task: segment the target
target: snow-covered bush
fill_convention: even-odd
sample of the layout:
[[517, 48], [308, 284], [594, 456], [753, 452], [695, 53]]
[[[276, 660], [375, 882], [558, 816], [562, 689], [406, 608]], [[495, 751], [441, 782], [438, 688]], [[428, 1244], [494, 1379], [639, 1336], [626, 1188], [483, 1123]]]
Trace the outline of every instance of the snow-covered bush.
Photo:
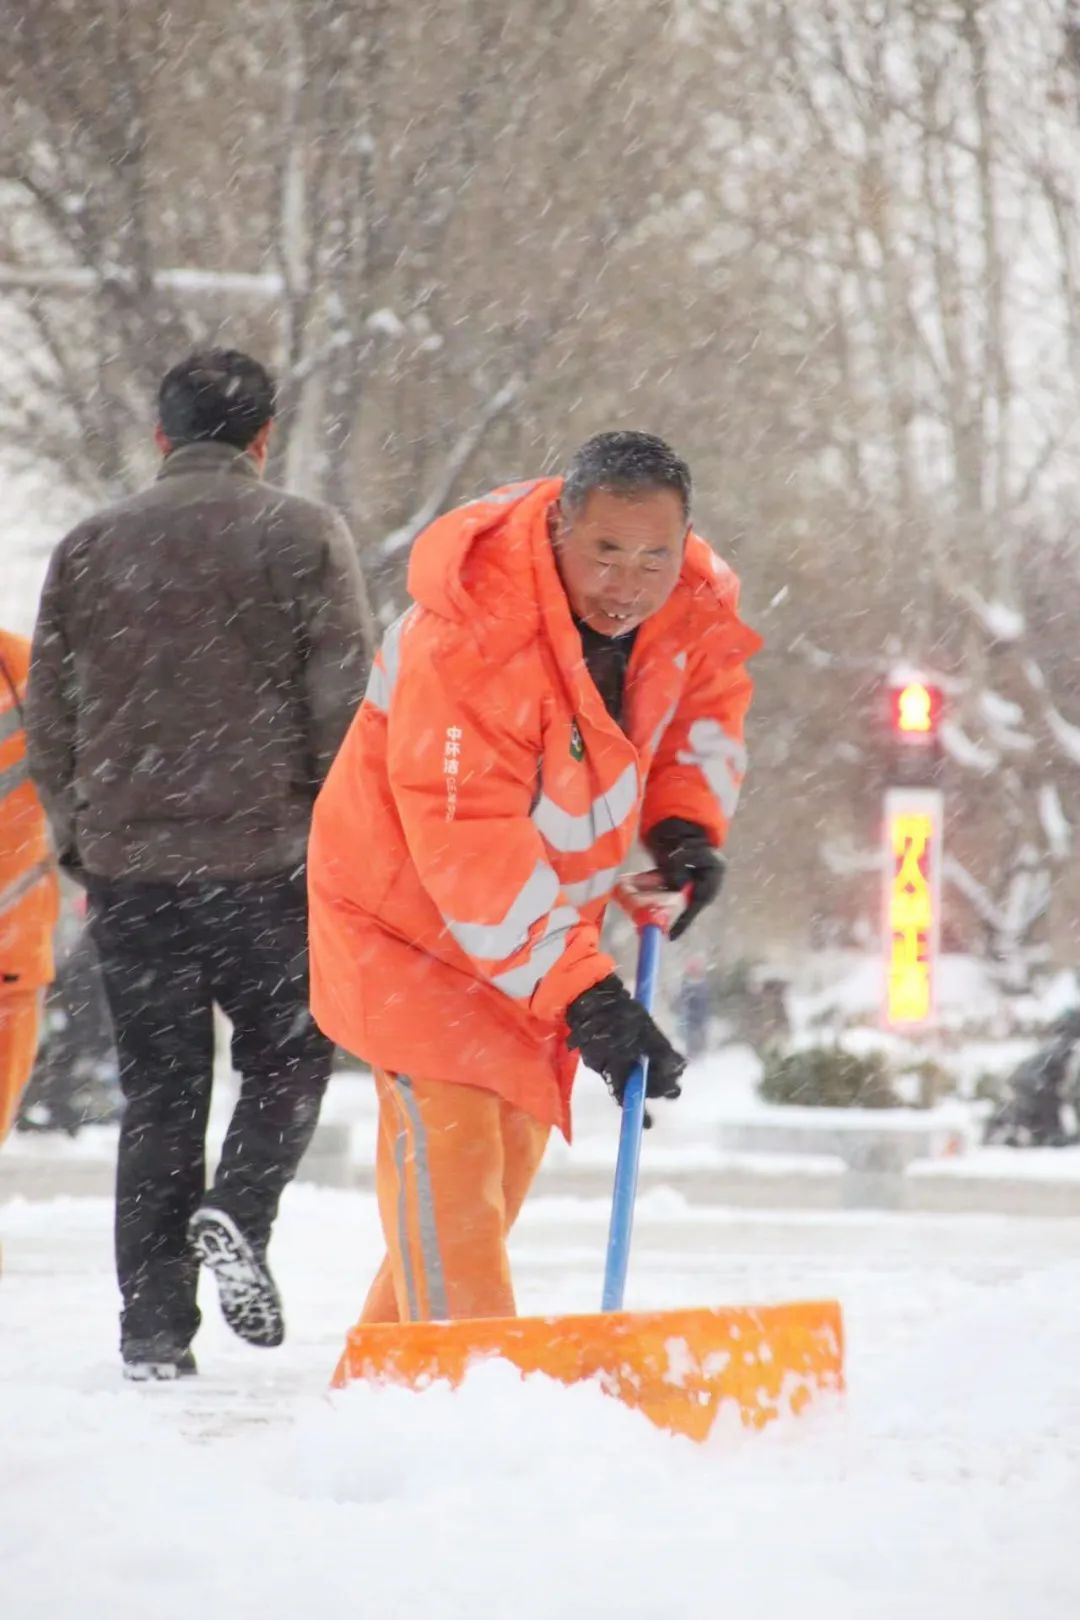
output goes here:
[[759, 1093], [765, 1101], [780, 1104], [817, 1107], [897, 1108], [904, 1105], [892, 1084], [886, 1060], [878, 1053], [857, 1054], [834, 1046], [805, 1048], [774, 1059], [767, 1065], [759, 1086]]

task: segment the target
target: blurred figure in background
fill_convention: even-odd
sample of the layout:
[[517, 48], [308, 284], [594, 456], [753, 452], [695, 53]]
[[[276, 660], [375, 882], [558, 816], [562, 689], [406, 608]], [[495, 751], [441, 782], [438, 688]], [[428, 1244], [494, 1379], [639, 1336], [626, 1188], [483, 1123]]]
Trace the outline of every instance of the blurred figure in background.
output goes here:
[[115, 1046], [98, 956], [87, 920], [87, 895], [73, 883], [62, 883], [60, 917], [54, 940], [56, 975], [45, 995], [40, 1042], [34, 1066], [20, 1106], [16, 1127], [20, 1132], [60, 1131], [74, 1137], [83, 1126], [115, 1122], [123, 1111]]
[[9, 1133], [36, 1054], [44, 989], [54, 975], [52, 936], [58, 913], [58, 885], [44, 811], [28, 774], [24, 710], [31, 647], [25, 639], [0, 629], [0, 1144]]
[[1080, 1081], [1074, 1056], [1080, 1037], [1080, 1011], [1067, 1012], [1052, 1027], [1053, 1040], [1022, 1061], [1008, 1077], [1006, 1092], [983, 1127], [985, 1144], [1015, 1147], [1052, 1147], [1073, 1146], [1080, 1137]]
[[675, 1000], [675, 1008], [679, 1023], [683, 1047], [689, 1060], [693, 1061], [703, 1056], [708, 1046], [709, 1023], [712, 1007], [712, 989], [704, 956], [694, 955], [688, 959]]
[[[253, 1345], [280, 1344], [285, 1323], [265, 1254], [278, 1203], [314, 1133], [333, 1050], [309, 1014], [304, 853], [314, 799], [363, 692], [371, 647], [366, 598], [352, 537], [334, 511], [262, 483], [275, 405], [275, 384], [260, 363], [234, 350], [195, 353], [165, 375], [155, 438], [164, 460], [151, 488], [85, 520], [62, 541], [51, 560], [35, 632], [26, 721], [31, 765], [52, 821], [61, 864], [83, 878], [117, 1044], [124, 1097], [117, 1168], [116, 1261], [122, 1298], [121, 1351], [127, 1377], [169, 1378], [192, 1371], [199, 1261], [213, 1269], [228, 1326]], [[233, 1023], [232, 1060], [242, 1082], [211, 1191], [205, 1187], [205, 1138], [211, 1094], [215, 1003]]]

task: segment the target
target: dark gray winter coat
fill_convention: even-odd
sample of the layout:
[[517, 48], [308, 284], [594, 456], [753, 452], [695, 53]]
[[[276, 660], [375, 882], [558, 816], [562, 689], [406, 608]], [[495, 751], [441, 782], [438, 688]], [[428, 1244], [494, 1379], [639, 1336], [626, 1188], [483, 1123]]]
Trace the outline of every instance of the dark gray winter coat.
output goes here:
[[193, 876], [243, 878], [289, 870], [303, 860], [313, 800], [362, 695], [371, 655], [371, 630], [364, 587], [349, 530], [330, 509], [264, 484], [251, 457], [222, 444], [203, 443], [180, 447], [166, 458], [154, 486], [81, 522], [60, 544], [51, 559], [34, 636], [26, 719], [30, 770], [47, 807], [62, 859], [104, 876], [174, 881]]

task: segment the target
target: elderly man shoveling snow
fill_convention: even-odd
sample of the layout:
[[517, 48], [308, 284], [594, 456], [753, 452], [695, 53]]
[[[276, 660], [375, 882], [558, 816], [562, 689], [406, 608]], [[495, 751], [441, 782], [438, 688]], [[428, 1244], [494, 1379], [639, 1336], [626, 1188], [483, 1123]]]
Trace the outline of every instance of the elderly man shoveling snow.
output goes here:
[[745, 768], [743, 723], [752, 688], [744, 663], [761, 642], [737, 617], [738, 580], [690, 528], [691, 473], [664, 441], [639, 432], [608, 432], [585, 443], [564, 477], [511, 485], [442, 517], [417, 539], [408, 576], [414, 604], [386, 633], [364, 700], [316, 804], [309, 858], [313, 1013], [328, 1036], [372, 1065], [379, 1093], [378, 1200], [388, 1253], [363, 1307], [365, 1323], [508, 1316], [515, 1310], [506, 1239], [538, 1168], [553, 1124], [569, 1134], [571, 1089], [579, 1053], [620, 1099], [635, 1060], [648, 1056], [648, 1095], [676, 1098], [685, 1061], [623, 985], [600, 946], [600, 926], [619, 868], [639, 834], [669, 888], [689, 891], [681, 931], [721, 888], [723, 843]]

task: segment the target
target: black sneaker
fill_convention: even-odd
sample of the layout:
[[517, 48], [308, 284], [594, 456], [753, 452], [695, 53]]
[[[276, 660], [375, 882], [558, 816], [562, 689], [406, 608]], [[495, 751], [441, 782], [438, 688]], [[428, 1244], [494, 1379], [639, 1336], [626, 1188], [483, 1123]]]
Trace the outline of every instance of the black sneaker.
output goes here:
[[220, 1307], [227, 1325], [245, 1342], [262, 1347], [276, 1347], [284, 1341], [284, 1324], [281, 1303], [275, 1283], [263, 1260], [230, 1216], [222, 1210], [206, 1206], [197, 1211], [189, 1224], [189, 1234], [195, 1255], [214, 1273], [218, 1286]]
[[131, 1341], [122, 1348], [123, 1376], [127, 1381], [140, 1382], [170, 1381], [196, 1375], [198, 1370], [194, 1354], [190, 1348], [179, 1349], [166, 1341], [153, 1339], [142, 1341]]

